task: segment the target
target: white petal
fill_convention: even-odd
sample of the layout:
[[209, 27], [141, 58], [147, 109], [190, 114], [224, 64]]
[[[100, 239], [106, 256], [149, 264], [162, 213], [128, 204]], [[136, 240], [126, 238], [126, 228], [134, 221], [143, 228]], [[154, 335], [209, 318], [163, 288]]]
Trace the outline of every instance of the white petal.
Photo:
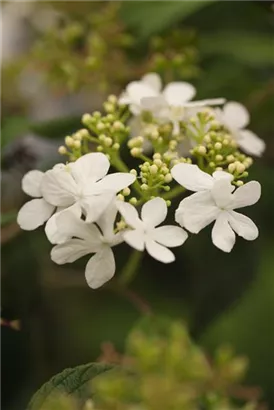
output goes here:
[[149, 239], [147, 239], [145, 245], [147, 252], [155, 259], [163, 263], [170, 263], [174, 261], [175, 257], [173, 253], [167, 248], [157, 243], [153, 240]]
[[99, 195], [95, 195], [88, 197], [84, 198], [81, 202], [81, 205], [83, 209], [86, 216], [86, 222], [90, 222], [89, 223], [97, 221], [98, 219], [107, 208], [112, 201], [114, 200], [115, 196], [113, 193], [106, 193]]
[[244, 215], [241, 214], [234, 211], [230, 211], [228, 217], [229, 223], [234, 231], [240, 236], [247, 240], [254, 240], [258, 237], [259, 233], [257, 227], [252, 220]]
[[230, 252], [232, 249], [235, 243], [235, 234], [231, 228], [228, 222], [228, 216], [227, 212], [221, 212], [216, 220], [212, 230], [212, 240], [214, 245], [225, 252]]
[[64, 206], [66, 207], [72, 205], [75, 201], [75, 197], [78, 193], [78, 189], [77, 185], [72, 176], [70, 172], [65, 169], [54, 169], [46, 172], [42, 181], [41, 188], [42, 193], [45, 200], [52, 204], [56, 206]]
[[182, 200], [175, 214], [175, 221], [193, 233], [197, 233], [216, 219], [220, 211], [216, 206], [211, 194], [209, 191], [205, 191], [196, 193]]
[[255, 181], [250, 181], [242, 186], [236, 189], [236, 190], [233, 194], [233, 203], [231, 208], [234, 209], [252, 205], [256, 203], [259, 199], [261, 195], [261, 186], [259, 182]]
[[114, 276], [115, 270], [115, 261], [112, 249], [109, 246], [105, 245], [89, 260], [86, 266], [85, 275], [86, 280], [88, 284], [91, 288], [96, 289], [100, 287]]
[[169, 247], [174, 247], [182, 245], [184, 243], [188, 236], [187, 232], [181, 228], [176, 226], [171, 226], [168, 225], [160, 227], [154, 229], [151, 234], [153, 240], [154, 240], [162, 245]]
[[141, 99], [141, 106], [143, 110], [150, 111], [157, 117], [162, 118], [168, 119], [170, 115], [170, 109], [168, 104], [166, 100], [163, 96], [153, 96], [149, 97], [146, 97]]
[[155, 91], [148, 85], [140, 81], [134, 81], [129, 84], [126, 89], [126, 92], [130, 99], [131, 103], [136, 105], [139, 106], [140, 104], [141, 99], [145, 97], [156, 96], [158, 93]]
[[187, 189], [194, 191], [201, 191], [211, 189], [213, 185], [214, 179], [208, 174], [200, 170], [200, 168], [196, 165], [182, 163], [176, 165], [171, 169], [171, 173], [174, 179], [181, 185]]
[[223, 110], [223, 114], [225, 121], [226, 125], [230, 128], [239, 129], [245, 128], [247, 124], [248, 124], [250, 119], [249, 114], [246, 108], [241, 104], [237, 102], [229, 102], [224, 106]]
[[225, 178], [221, 178], [221, 179], [215, 181], [211, 191], [212, 197], [213, 197], [216, 204], [219, 208], [224, 208], [222, 209], [230, 208], [233, 202], [233, 197], [232, 193], [235, 188], [231, 183], [229, 179]]
[[129, 230], [124, 232], [123, 236], [126, 243], [135, 249], [139, 251], [144, 251], [145, 243], [145, 239], [144, 232], [140, 230]]
[[17, 218], [17, 222], [22, 229], [27, 230], [33, 230], [42, 225], [49, 219], [55, 208], [54, 206], [48, 203], [42, 198], [38, 199], [34, 199], [30, 201], [23, 205], [23, 206], [19, 211]]
[[123, 217], [126, 223], [131, 227], [137, 229], [143, 229], [143, 223], [140, 219], [137, 211], [135, 207], [131, 204], [120, 201], [117, 200], [116, 205], [119, 211]]
[[90, 242], [91, 246], [96, 246], [100, 245], [101, 241], [101, 235], [98, 229], [95, 225], [88, 224], [84, 222], [81, 218], [81, 209], [78, 204], [76, 204], [68, 208], [57, 213], [51, 217], [46, 225], [45, 230], [47, 236], [50, 242], [54, 244], [62, 243], [69, 239], [73, 237], [77, 237], [83, 239]]
[[226, 100], [223, 98], [216, 98], [214, 99], [208, 99], [196, 101], [193, 101], [185, 104], [185, 107], [190, 108], [200, 107], [209, 106], [219, 105], [223, 104]]
[[110, 192], [116, 193], [127, 187], [133, 183], [136, 179], [136, 176], [129, 173], [121, 173], [120, 172], [116, 173], [110, 174], [106, 176], [100, 181], [95, 184], [95, 189], [97, 193], [101, 193]]
[[130, 103], [130, 99], [127, 93], [125, 92], [123, 92], [118, 99], [118, 103], [122, 105], [128, 105]]
[[53, 247], [51, 253], [51, 258], [55, 263], [60, 264], [71, 263], [80, 258], [88, 254], [94, 252], [90, 248], [87, 242], [80, 239], [71, 239], [66, 242], [62, 244], [59, 244]]
[[108, 206], [104, 212], [99, 218], [96, 222], [99, 226], [102, 232], [104, 237], [107, 241], [111, 241], [113, 239], [114, 235], [114, 224], [118, 210], [116, 205], [116, 201], [113, 200]]
[[266, 146], [265, 142], [256, 135], [256, 134], [249, 130], [242, 130], [239, 132], [239, 136], [237, 140], [239, 145], [247, 154], [255, 156], [260, 156], [262, 155], [264, 151]]
[[38, 170], [32, 170], [25, 174], [22, 180], [22, 188], [25, 193], [32, 197], [36, 197], [38, 198], [42, 196], [41, 190], [40, 188], [42, 180], [44, 173]]
[[76, 181], [78, 183], [82, 185], [91, 184], [103, 178], [107, 173], [109, 169], [110, 165], [108, 158], [102, 153], [90, 153], [81, 157], [74, 163], [70, 164], [72, 168], [72, 174]]
[[167, 85], [163, 91], [163, 95], [166, 99], [169, 105], [180, 106], [184, 103], [192, 99], [196, 93], [195, 87], [186, 82], [172, 82]]
[[141, 217], [145, 225], [150, 228], [155, 228], [153, 227], [157, 226], [165, 220], [167, 213], [167, 207], [166, 203], [163, 198], [157, 197], [145, 203], [142, 207], [141, 213]]
[[162, 85], [161, 77], [156, 73], [148, 73], [142, 77], [142, 82], [151, 87], [154, 91], [158, 93], [161, 91]]
[[223, 179], [223, 178], [228, 180], [231, 181], [233, 180], [233, 175], [227, 172], [223, 171], [215, 171], [212, 175], [215, 180]]

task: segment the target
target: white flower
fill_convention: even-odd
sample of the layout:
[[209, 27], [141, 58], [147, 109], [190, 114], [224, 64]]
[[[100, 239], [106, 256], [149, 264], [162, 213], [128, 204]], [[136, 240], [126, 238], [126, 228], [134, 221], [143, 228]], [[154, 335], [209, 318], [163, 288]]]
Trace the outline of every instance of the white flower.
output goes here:
[[119, 99], [119, 103], [129, 105], [130, 111], [135, 115], [139, 115], [142, 110], [140, 104], [142, 97], [150, 97], [159, 95], [162, 87], [161, 78], [155, 73], [148, 73], [142, 77], [140, 81], [134, 81], [129, 83], [126, 88], [125, 92], [123, 92]]
[[55, 206], [47, 202], [42, 196], [41, 187], [41, 183], [44, 176], [43, 172], [37, 170], [33, 170], [24, 175], [22, 182], [22, 188], [24, 192], [35, 199], [29, 201], [23, 205], [18, 214], [17, 218], [17, 222], [22, 229], [27, 230], [33, 230], [42, 225], [49, 219], [55, 210]]
[[261, 156], [265, 149], [265, 142], [261, 139], [253, 132], [244, 128], [250, 123], [250, 117], [248, 112], [245, 107], [241, 104], [236, 102], [228, 102], [223, 108], [223, 110], [219, 109], [216, 109], [216, 116], [219, 121], [227, 128], [238, 143], [241, 148], [248, 154], [256, 156]]
[[[116, 193], [133, 183], [137, 177], [129, 173], [117, 173], [106, 175], [109, 169], [110, 165], [108, 158], [103, 153], [90, 153], [81, 157], [75, 162], [61, 168], [55, 168], [46, 172], [42, 182], [41, 189], [45, 200], [56, 206], [71, 209], [72, 206], [77, 209], [80, 214], [84, 212], [87, 222], [93, 222], [97, 220], [113, 199]], [[55, 221], [48, 228], [46, 232], [49, 239], [52, 243], [57, 243], [63, 240], [63, 237], [59, 237], [58, 230], [57, 231]]]
[[200, 101], [196, 101], [188, 102], [193, 98], [196, 93], [195, 89], [191, 84], [184, 82], [173, 82], [166, 86], [161, 95], [155, 96], [146, 96], [141, 99], [141, 107], [145, 110], [151, 111], [155, 117], [161, 121], [170, 121], [173, 125], [173, 134], [176, 135], [180, 133], [180, 121], [186, 120], [189, 116], [193, 115], [194, 112], [197, 113], [197, 109], [212, 105], [219, 105], [225, 102], [224, 98], [208, 99]]
[[215, 221], [212, 232], [212, 240], [215, 246], [226, 252], [230, 252], [234, 245], [236, 240], [234, 231], [240, 236], [247, 240], [253, 240], [257, 238], [258, 234], [258, 229], [251, 219], [239, 213], [234, 211], [234, 209], [252, 205], [259, 200], [261, 193], [261, 185], [256, 181], [251, 181], [238, 188], [232, 193], [235, 188], [231, 183], [232, 175], [222, 171], [215, 171], [212, 177], [199, 169], [197, 165], [183, 164], [174, 165], [171, 171], [173, 178], [182, 186], [196, 193], [182, 200], [176, 212], [175, 218], [178, 223], [193, 233], [197, 233], [206, 226]]
[[134, 206], [127, 203], [117, 201], [117, 206], [119, 211], [122, 215], [126, 222], [132, 229], [124, 232], [123, 237], [125, 241], [132, 247], [140, 251], [144, 251], [145, 248], [152, 257], [163, 263], [169, 263], [175, 261], [175, 255], [166, 247], [174, 247], [182, 245], [188, 237], [187, 233], [179, 227], [166, 225], [167, 226], [156, 227], [165, 220], [167, 213], [167, 206], [165, 201], [161, 198], [157, 197], [144, 204], [141, 211], [141, 219], [139, 218], [138, 213]]
[[96, 253], [89, 260], [86, 266], [85, 273], [85, 277], [88, 284], [91, 288], [95, 289], [101, 286], [113, 277], [115, 272], [115, 261], [113, 252], [111, 248], [124, 241], [120, 233], [115, 234], [113, 229], [117, 211], [116, 207], [112, 202], [96, 222], [99, 228], [93, 223], [88, 223], [78, 218], [72, 213], [68, 212], [64, 214], [60, 214], [56, 219], [56, 224], [59, 231], [70, 239], [63, 243], [55, 246], [51, 252], [51, 259], [58, 264], [71, 263], [80, 258], [91, 253]]

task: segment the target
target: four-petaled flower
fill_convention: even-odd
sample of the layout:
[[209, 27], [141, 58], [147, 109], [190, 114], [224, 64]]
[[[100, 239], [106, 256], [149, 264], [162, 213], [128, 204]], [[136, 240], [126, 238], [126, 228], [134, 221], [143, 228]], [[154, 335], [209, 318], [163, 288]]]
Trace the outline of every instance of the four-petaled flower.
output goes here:
[[85, 271], [85, 277], [88, 284], [91, 288], [95, 289], [101, 286], [112, 278], [115, 272], [115, 261], [113, 252], [111, 248], [123, 242], [121, 233], [114, 234], [114, 222], [116, 217], [117, 211], [115, 203], [111, 203], [105, 211], [96, 222], [97, 226], [93, 223], [88, 223], [77, 217], [71, 212], [60, 214], [56, 219], [56, 224], [59, 231], [65, 236], [69, 238], [66, 242], [54, 246], [51, 252], [51, 258], [55, 263], [60, 264], [71, 263], [80, 258], [91, 253], [96, 254], [91, 257], [87, 263]]
[[212, 231], [212, 240], [215, 246], [226, 252], [230, 252], [234, 245], [236, 240], [234, 231], [240, 236], [247, 240], [253, 240], [257, 238], [258, 234], [258, 229], [251, 219], [239, 213], [234, 211], [234, 209], [251, 205], [255, 203], [259, 200], [261, 193], [261, 185], [256, 181], [251, 181], [238, 188], [233, 192], [235, 188], [231, 183], [232, 175], [222, 171], [215, 171], [212, 176], [200, 170], [196, 165], [185, 164], [181, 163], [174, 166], [171, 171], [173, 178], [182, 186], [196, 193], [182, 200], [176, 212], [175, 217], [176, 221], [192, 233], [197, 233], [206, 226], [215, 221]]
[[175, 261], [175, 255], [166, 247], [176, 247], [182, 245], [188, 237], [187, 233], [180, 227], [168, 225], [159, 227], [156, 227], [165, 220], [167, 213], [167, 206], [165, 201], [161, 198], [157, 197], [145, 203], [142, 208], [141, 213], [141, 220], [139, 217], [136, 208], [128, 203], [117, 201], [117, 205], [118, 209], [125, 221], [132, 229], [124, 232], [123, 237], [125, 241], [132, 247], [140, 251], [144, 251], [144, 248], [154, 258], [159, 261], [165, 263], [169, 263]]
[[229, 102], [224, 105], [223, 109], [215, 109], [217, 119], [227, 128], [238, 143], [241, 148], [248, 154], [256, 156], [261, 156], [265, 149], [265, 142], [261, 139], [253, 132], [244, 128], [250, 123], [250, 117], [248, 112], [245, 107], [241, 104], [236, 102]]
[[224, 103], [225, 99], [221, 98], [201, 100], [202, 101], [189, 101], [195, 96], [196, 92], [195, 88], [190, 84], [186, 82], [173, 82], [168, 84], [160, 95], [152, 96], [144, 96], [141, 100], [141, 105], [142, 109], [152, 112], [155, 118], [161, 121], [170, 121], [173, 125], [173, 134], [176, 135], [180, 133], [180, 122], [186, 119], [193, 114], [193, 109], [197, 113], [197, 109], [212, 105], [219, 105]]

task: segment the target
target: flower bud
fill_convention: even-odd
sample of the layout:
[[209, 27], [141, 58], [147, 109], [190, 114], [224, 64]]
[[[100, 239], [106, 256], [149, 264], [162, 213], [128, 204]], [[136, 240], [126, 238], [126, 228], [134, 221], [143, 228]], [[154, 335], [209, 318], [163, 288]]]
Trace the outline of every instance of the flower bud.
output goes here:
[[169, 207], [171, 206], [171, 201], [170, 200], [166, 200], [166, 204], [168, 208]]
[[153, 159], [161, 159], [161, 154], [160, 153], [156, 153], [153, 155]]
[[100, 122], [97, 124], [97, 129], [100, 131], [104, 130], [106, 128], [104, 123]]
[[244, 182], [240, 180], [238, 180], [237, 182], [236, 180], [236, 185], [239, 187], [245, 184], [244, 183]]
[[74, 143], [74, 148], [79, 149], [81, 146], [81, 141], [77, 140], [75, 140]]
[[130, 197], [129, 203], [133, 205], [136, 205], [137, 203], [137, 198], [136, 197], [132, 197], [131, 199]]
[[118, 143], [114, 143], [112, 147], [114, 150], [118, 151], [120, 148], [120, 144]]
[[214, 146], [214, 147], [216, 150], [220, 150], [222, 148], [222, 144], [220, 142], [216, 142]]
[[97, 147], [97, 151], [99, 152], [103, 152], [104, 149], [103, 146], [99, 145]]
[[130, 152], [133, 157], [137, 157], [142, 153], [142, 149], [140, 148], [135, 147], [131, 149]]
[[124, 129], [124, 124], [120, 121], [115, 121], [113, 125], [113, 127], [116, 131], [120, 131], [120, 130]]
[[59, 154], [63, 155], [67, 154], [67, 148], [64, 146], [60, 146], [58, 149]]
[[199, 154], [204, 155], [205, 155], [207, 150], [205, 149], [207, 148], [201, 145], [196, 148], [196, 149]]
[[74, 140], [71, 136], [67, 136], [66, 138], [65, 136], [65, 144], [69, 147], [73, 147], [74, 145]]
[[93, 119], [91, 115], [87, 113], [83, 115], [82, 118], [82, 123], [87, 125], [91, 122], [92, 122]]
[[122, 193], [125, 197], [126, 196], [130, 195], [131, 191], [130, 188], [127, 187], [123, 189]]
[[170, 183], [172, 180], [172, 175], [169, 173], [165, 175], [164, 180], [166, 183]]
[[144, 191], [148, 190], [148, 185], [146, 184], [142, 184], [141, 187], [142, 190]]
[[116, 197], [118, 200], [123, 201], [124, 201], [124, 196], [122, 194], [118, 194]]
[[235, 171], [236, 167], [235, 163], [231, 163], [230, 165], [229, 163], [228, 170], [231, 174], [232, 173]]
[[134, 169], [132, 169], [128, 172], [130, 172], [130, 174], [137, 176], [137, 171]]
[[226, 158], [229, 163], [231, 163], [235, 161], [235, 157], [232, 155], [228, 155], [227, 158]]
[[218, 154], [217, 156], [216, 154], [215, 160], [218, 161], [218, 162], [223, 160], [223, 156]]
[[104, 141], [104, 143], [106, 147], [110, 147], [111, 146], [113, 142], [112, 138], [108, 137], [106, 137]]
[[159, 159], [154, 159], [153, 163], [154, 161], [154, 163], [157, 167], [161, 167], [162, 165], [162, 161]]
[[151, 174], [153, 175], [157, 174], [158, 170], [158, 168], [156, 164], [154, 164], [150, 166], [149, 169]]
[[117, 102], [117, 97], [114, 95], [109, 95], [108, 98], [108, 102], [112, 104], [116, 104]]
[[106, 135], [104, 134], [100, 134], [98, 138], [100, 140], [98, 141], [104, 142], [106, 138]]

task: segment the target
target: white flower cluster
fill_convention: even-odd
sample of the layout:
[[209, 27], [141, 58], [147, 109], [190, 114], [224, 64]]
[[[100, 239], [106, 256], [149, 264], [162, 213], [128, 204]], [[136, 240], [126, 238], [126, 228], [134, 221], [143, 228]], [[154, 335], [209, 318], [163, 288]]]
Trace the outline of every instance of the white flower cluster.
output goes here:
[[[258, 235], [258, 229], [250, 219], [234, 210], [257, 203], [262, 193], [259, 182], [252, 181], [245, 184], [239, 179], [248, 176], [246, 169], [253, 161], [236, 150], [238, 145], [252, 155], [261, 155], [265, 144], [252, 132], [244, 129], [249, 119], [247, 111], [239, 103], [227, 103], [222, 110], [218, 108], [213, 110], [208, 106], [224, 104], [225, 99], [218, 99], [189, 102], [195, 94], [194, 86], [184, 82], [169, 83], [162, 92], [161, 78], [151, 72], [140, 81], [130, 83], [118, 101], [115, 97], [109, 98], [107, 107], [110, 112], [105, 118], [96, 112], [95, 116], [84, 115], [88, 130], [81, 130], [81, 139], [77, 138], [78, 144], [69, 144], [73, 149], [70, 163], [56, 165], [45, 173], [35, 170], [28, 172], [22, 180], [22, 187], [25, 193], [34, 198], [23, 206], [18, 214], [18, 223], [22, 229], [33, 230], [44, 224], [47, 237], [54, 246], [51, 253], [52, 260], [58, 264], [70, 263], [87, 254], [93, 254], [86, 266], [85, 275], [88, 285], [96, 289], [112, 278], [115, 272], [115, 261], [112, 247], [124, 242], [139, 252], [146, 250], [153, 258], [163, 263], [173, 262], [176, 258], [169, 248], [182, 246], [188, 236], [187, 231], [196, 234], [202, 229], [213, 222], [212, 239], [215, 246], [229, 253], [235, 244], [236, 234], [247, 240], [255, 240]], [[129, 107], [130, 112], [137, 117], [145, 116], [146, 129], [152, 129], [154, 153], [152, 158], [146, 157], [140, 147], [145, 140], [145, 136], [132, 138], [128, 143], [132, 156], [140, 159], [141, 163], [137, 169], [129, 170], [119, 154], [119, 146], [131, 132], [122, 122], [124, 105]], [[198, 165], [191, 164], [193, 158], [181, 158], [177, 149], [177, 136], [186, 135], [196, 129], [200, 139], [189, 152], [196, 155]], [[175, 213], [175, 221], [181, 226], [167, 225], [159, 226], [166, 219], [171, 199], [182, 194], [186, 189], [195, 193], [182, 199]], [[102, 152], [89, 152], [89, 141], [99, 144], [96, 149]], [[205, 162], [205, 155], [215, 158], [214, 168]], [[122, 172], [108, 173], [111, 165]], [[129, 198], [132, 188], [137, 196]], [[73, 137], [66, 137], [67, 141], [74, 141]], [[112, 144], [104, 144], [109, 139]], [[197, 120], [201, 126], [197, 129]], [[103, 127], [105, 134], [100, 133]]]

